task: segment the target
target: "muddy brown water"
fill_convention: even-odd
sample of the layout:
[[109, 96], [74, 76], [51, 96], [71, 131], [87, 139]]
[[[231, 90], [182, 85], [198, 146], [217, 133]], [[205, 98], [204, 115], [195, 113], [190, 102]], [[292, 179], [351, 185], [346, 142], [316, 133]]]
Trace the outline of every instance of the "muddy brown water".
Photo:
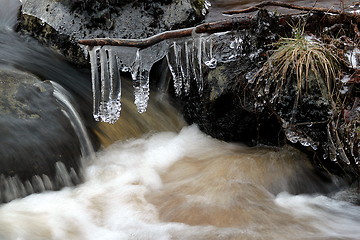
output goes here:
[[[138, 240], [179, 239], [229, 239], [250, 240], [333, 239], [360, 239], [360, 207], [352, 203], [358, 194], [350, 188], [344, 188], [335, 177], [324, 178], [316, 172], [305, 155], [288, 146], [281, 148], [272, 148], [264, 146], [250, 148], [238, 143], [228, 143], [211, 138], [200, 131], [196, 125], [186, 126], [177, 110], [166, 103], [166, 98], [158, 98], [165, 103], [160, 105], [153, 94], [148, 114], [138, 115], [134, 107], [128, 107], [124, 112], [124, 121], [111, 126], [101, 124], [96, 132], [102, 141], [103, 147], [94, 158], [85, 162], [84, 171], [84, 182], [78, 186], [68, 187], [56, 192], [50, 191], [32, 195], [0, 206], [0, 240], [61, 240], [65, 239], [82, 240], [105, 240], [134, 239]], [[225, 10], [251, 6], [255, 1], [213, 1], [208, 19], [223, 18], [218, 13]], [[318, 1], [329, 7], [338, 4], [325, 1]], [[124, 94], [124, 104], [133, 104]], [[301, 2], [296, 1], [300, 5], [313, 3], [309, 1]]]

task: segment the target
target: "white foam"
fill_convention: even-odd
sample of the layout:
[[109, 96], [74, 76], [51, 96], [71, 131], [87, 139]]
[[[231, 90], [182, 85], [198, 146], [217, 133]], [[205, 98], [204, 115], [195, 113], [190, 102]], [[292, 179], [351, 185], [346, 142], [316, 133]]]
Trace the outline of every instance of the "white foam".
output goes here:
[[[131, 239], [257, 239], [303, 239], [307, 237], [346, 237], [353, 239], [360, 235], [360, 231], [355, 227], [359, 225], [360, 208], [352, 205], [319, 196], [294, 196], [281, 194], [275, 198], [267, 189], [270, 181], [285, 181], [287, 174], [292, 173], [291, 166], [295, 165], [292, 159], [281, 159], [288, 155], [293, 156], [284, 150], [253, 149], [234, 144], [225, 143], [211, 138], [201, 133], [195, 125], [183, 129], [180, 133], [164, 132], [141, 138], [116, 143], [98, 154], [94, 161], [85, 170], [85, 182], [75, 187], [69, 187], [57, 192], [46, 192], [29, 196], [23, 199], [15, 200], [0, 207], [0, 240], [29, 239], [33, 240], [44, 239], [108, 240]], [[186, 194], [187, 202], [175, 204], [175, 208], [181, 207], [192, 216], [184, 220], [167, 220], [163, 215], [171, 215], [171, 210], [162, 205], [182, 198]], [[207, 212], [209, 217], [204, 218], [204, 224], [194, 224], [190, 221]], [[287, 172], [281, 177], [277, 176], [276, 172]], [[224, 220], [217, 224], [217, 218]]]

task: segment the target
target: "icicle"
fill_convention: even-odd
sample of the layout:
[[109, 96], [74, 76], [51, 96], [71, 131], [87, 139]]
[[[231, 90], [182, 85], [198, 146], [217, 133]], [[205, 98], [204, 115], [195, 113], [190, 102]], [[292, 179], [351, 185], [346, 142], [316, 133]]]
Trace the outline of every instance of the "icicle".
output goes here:
[[118, 68], [118, 62], [114, 52], [114, 47], [104, 46], [106, 47], [94, 47], [89, 50], [92, 78], [93, 104], [93, 116], [96, 121], [101, 121], [111, 123], [115, 123], [118, 119], [120, 115], [121, 107], [120, 99], [121, 95], [121, 87], [120, 76]]
[[121, 94], [121, 87], [120, 76], [118, 72], [118, 69], [116, 57], [113, 53], [111, 47], [105, 46], [100, 49], [100, 66], [101, 72], [100, 76], [101, 86], [100, 85], [101, 96], [99, 102], [97, 118], [103, 122], [114, 123], [117, 121], [120, 116], [121, 106], [120, 100]]
[[149, 72], [143, 72], [141, 67], [142, 63], [141, 55], [140, 54], [140, 50], [138, 50], [136, 54], [136, 57], [133, 65], [131, 69], [131, 73], [133, 81], [134, 93], [135, 98], [134, 102], [137, 107], [138, 112], [141, 113], [145, 112], [147, 107], [147, 104], [149, 96]]
[[117, 64], [117, 59], [114, 53], [112, 48], [109, 47], [107, 50], [108, 51], [109, 77], [110, 92], [105, 106], [104, 106], [106, 113], [103, 120], [104, 122], [115, 123], [118, 119], [120, 117], [121, 109], [121, 80], [119, 70], [119, 68]]
[[201, 36], [195, 38], [193, 43], [193, 47], [194, 55], [193, 53], [194, 72], [194, 76], [197, 83], [198, 91], [201, 95], [202, 94], [203, 88], [203, 81], [202, 62], [202, 40], [203, 40]]
[[211, 70], [212, 69], [216, 68], [217, 64], [217, 59], [214, 57], [213, 52], [213, 42], [212, 35], [202, 39], [204, 40], [202, 42], [203, 46], [203, 53], [204, 51], [203, 57], [203, 61], [207, 67], [208, 66]]
[[217, 63], [213, 55], [212, 44], [212, 39], [206, 42], [204, 37], [199, 35], [195, 35], [193, 39], [189, 40], [181, 40], [174, 41], [168, 51], [167, 56], [168, 65], [173, 78], [174, 83], [175, 95], [180, 96], [183, 90], [188, 95], [190, 88], [190, 80], [193, 79], [195, 80], [198, 88], [198, 92], [201, 94], [203, 90], [203, 72], [202, 65], [203, 63], [208, 64], [208, 67], [215, 68]]
[[168, 65], [173, 78], [175, 93], [178, 96], [180, 96], [183, 84], [183, 80], [185, 77], [184, 71], [181, 65], [182, 61], [183, 62], [181, 58], [182, 57], [181, 52], [181, 44], [176, 43], [178, 42], [173, 42], [173, 43], [170, 47], [166, 56], [167, 58]]
[[139, 113], [142, 113], [146, 111], [147, 106], [149, 98], [149, 77], [150, 71], [154, 63], [155, 63], [161, 59], [165, 56], [168, 50], [168, 45], [167, 41], [163, 41], [147, 48], [143, 49], [137, 51], [135, 60], [131, 68], [131, 72], [133, 80], [134, 91], [135, 97], [135, 104], [137, 107]]
[[191, 74], [193, 71], [192, 67], [192, 63], [189, 61], [192, 59], [192, 55], [190, 50], [189, 48], [189, 44], [192, 45], [192, 41], [185, 41], [184, 45], [185, 59], [185, 76], [183, 80], [184, 91], [186, 95], [189, 93], [190, 89], [190, 84]]
[[101, 94], [99, 110], [99, 114], [101, 121], [105, 121], [107, 117], [107, 111], [106, 106], [109, 98], [110, 92], [110, 79], [109, 75], [108, 58], [108, 52], [104, 46], [100, 50], [100, 55], [101, 79]]
[[186, 79], [189, 79], [189, 77], [187, 74], [187, 68], [185, 46], [185, 41], [181, 40], [183, 41], [179, 42], [178, 46], [176, 50], [177, 50], [176, 63], [177, 61], [178, 71], [180, 72], [181, 78], [181, 82], [180, 89], [183, 89]]
[[89, 52], [91, 67], [92, 82], [93, 102], [93, 115], [95, 120], [98, 121], [100, 120], [99, 111], [100, 102], [101, 88], [100, 90], [99, 64], [98, 57], [99, 59], [98, 53], [100, 49], [100, 47], [92, 47], [94, 48], [89, 48]]

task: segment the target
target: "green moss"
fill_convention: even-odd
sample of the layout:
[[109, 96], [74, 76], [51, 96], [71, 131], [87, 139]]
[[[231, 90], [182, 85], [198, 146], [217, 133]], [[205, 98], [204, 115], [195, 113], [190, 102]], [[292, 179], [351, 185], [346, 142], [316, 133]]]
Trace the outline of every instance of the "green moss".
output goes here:
[[193, 2], [193, 6], [196, 8], [201, 9], [203, 8], [205, 4], [205, 0], [194, 0]]
[[204, 9], [205, 5], [205, 0], [193, 0], [192, 3], [192, 5], [194, 9], [195, 10], [197, 15], [201, 15], [202, 9]]

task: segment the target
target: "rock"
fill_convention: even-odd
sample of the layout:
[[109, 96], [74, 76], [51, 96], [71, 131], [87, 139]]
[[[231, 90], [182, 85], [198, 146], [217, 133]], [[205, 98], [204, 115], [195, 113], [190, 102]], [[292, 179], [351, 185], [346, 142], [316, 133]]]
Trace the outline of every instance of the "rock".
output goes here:
[[[360, 133], [359, 118], [353, 119], [351, 123], [347, 123], [341, 118], [340, 109], [347, 105], [349, 110], [355, 104], [357, 98], [349, 94], [339, 96], [338, 92], [343, 84], [337, 79], [333, 79], [336, 83], [333, 87], [334, 96], [326, 89], [319, 87], [321, 79], [306, 79], [309, 83], [307, 91], [297, 100], [297, 87], [295, 74], [289, 74], [284, 85], [284, 91], [277, 95], [276, 87], [270, 86], [271, 76], [260, 78], [254, 77], [266, 61], [271, 53], [272, 43], [276, 42], [279, 36], [291, 36], [293, 30], [288, 26], [281, 24], [287, 21], [298, 21], [303, 18], [309, 18], [306, 22], [313, 23], [325, 18], [322, 14], [315, 14], [301, 17], [297, 16], [285, 20], [265, 11], [259, 11], [257, 15], [251, 19], [252, 28], [222, 34], [214, 40], [214, 49], [230, 49], [228, 54], [225, 50], [224, 54], [232, 55], [231, 49], [237, 49], [237, 59], [219, 64], [214, 70], [204, 66], [204, 91], [199, 95], [195, 82], [189, 95], [184, 94], [180, 97], [186, 120], [190, 123], [197, 123], [204, 132], [218, 139], [229, 141], [239, 141], [251, 146], [262, 144], [277, 146], [289, 144], [308, 154], [314, 164], [319, 167], [328, 171], [354, 180], [358, 177], [359, 145]], [[307, 31], [321, 35], [324, 26], [314, 26], [310, 24], [305, 27]], [[342, 66], [342, 71], [350, 76], [351, 69]]]
[[204, 66], [204, 92], [199, 96], [196, 85], [192, 86], [192, 90], [190, 96], [182, 95], [181, 99], [184, 110], [185, 117], [189, 123], [197, 123], [204, 132], [218, 139], [229, 141], [240, 141], [252, 146], [259, 144], [275, 145], [277, 146], [284, 143], [281, 133], [281, 125], [273, 114], [261, 108], [256, 107], [254, 92], [248, 87], [248, 76], [251, 72], [255, 73], [266, 59], [265, 51], [269, 49], [269, 44], [276, 39], [276, 34], [279, 32], [278, 25], [274, 24], [277, 20], [277, 18], [261, 11], [257, 17], [252, 20], [253, 27], [248, 29], [222, 34], [214, 40], [214, 49], [228, 49], [229, 52], [225, 52], [223, 57], [231, 58], [232, 53], [229, 47], [231, 44], [236, 49], [238, 56], [233, 58], [237, 60], [219, 63], [215, 69], [210, 69]]
[[[0, 143], [0, 202], [6, 202], [18, 197], [24, 196], [33, 192], [58, 189], [66, 185], [79, 183], [75, 173], [79, 173], [80, 145], [76, 134], [68, 118], [63, 114], [62, 110], [52, 94], [53, 90], [51, 83], [43, 82], [33, 75], [17, 70], [7, 68], [0, 70], [0, 110], [0, 130], [1, 134]], [[65, 171], [71, 174], [64, 175]]]
[[172, 0], [110, 1], [88, 0], [67, 1], [39, 0], [28, 0], [23, 3], [18, 30], [26, 33], [38, 39], [47, 45], [53, 47], [58, 50], [70, 60], [75, 63], [80, 64], [87, 64], [84, 49], [77, 44], [78, 40], [82, 39], [103, 37], [118, 38], [143, 38], [168, 30], [192, 26], [203, 19], [202, 11], [204, 7], [204, 1], [184, 0]]

